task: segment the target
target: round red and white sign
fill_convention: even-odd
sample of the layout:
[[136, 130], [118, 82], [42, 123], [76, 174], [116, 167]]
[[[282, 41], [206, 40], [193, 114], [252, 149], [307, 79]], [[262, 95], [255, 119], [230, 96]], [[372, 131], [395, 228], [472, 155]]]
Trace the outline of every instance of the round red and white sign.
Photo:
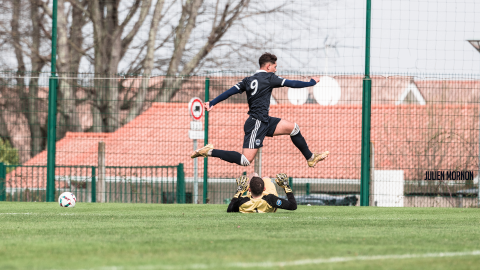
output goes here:
[[193, 119], [198, 121], [199, 120], [201, 119], [204, 113], [204, 104], [200, 98], [196, 97], [195, 97], [191, 99], [189, 103], [189, 111]]

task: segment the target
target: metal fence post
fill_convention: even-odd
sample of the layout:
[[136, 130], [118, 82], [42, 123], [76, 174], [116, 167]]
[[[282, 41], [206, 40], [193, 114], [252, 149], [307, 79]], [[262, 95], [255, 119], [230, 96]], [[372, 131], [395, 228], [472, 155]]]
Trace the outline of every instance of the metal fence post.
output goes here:
[[57, 0], [53, 0], [52, 17], [52, 37], [51, 60], [51, 75], [49, 79], [48, 110], [47, 147], [47, 175], [46, 198], [47, 203], [55, 201], [55, 175], [56, 129], [57, 100], [57, 93], [58, 79], [56, 76], [56, 63], [57, 29]]
[[[208, 158], [204, 158], [204, 162], [203, 189], [203, 204], [207, 204], [208, 190]], [[209, 118], [209, 112], [205, 110], [205, 114], [204, 133], [205, 131], [204, 138], [204, 145], [208, 145], [208, 138]], [[205, 81], [205, 102], [209, 102], [209, 78], [207, 77]]]
[[375, 195], [376, 197], [374, 186], [375, 188], [375, 176], [374, 178], [375, 170], [375, 162], [374, 164], [375, 158], [375, 153], [374, 144], [372, 141], [370, 144], [370, 170], [369, 189], [369, 205], [375, 206]]
[[262, 148], [259, 148], [257, 153], [254, 159], [254, 172], [256, 172], [261, 178], [262, 176]]
[[99, 195], [98, 193], [100, 203], [104, 203], [106, 200], [105, 201], [106, 196], [105, 179], [106, 170], [105, 165], [105, 142], [102, 141], [98, 143], [98, 165], [99, 175], [98, 179], [99, 189], [98, 187]]
[[47, 175], [46, 198], [46, 202], [51, 202], [55, 201], [54, 195], [55, 193], [55, 170], [56, 148], [56, 125], [57, 103], [57, 89], [58, 83], [57, 78], [51, 77], [49, 81], [48, 122], [47, 141]]
[[367, 0], [366, 33], [365, 76], [363, 80], [362, 112], [362, 131], [361, 154], [361, 175], [360, 198], [360, 206], [369, 206], [369, 191], [370, 169], [370, 138], [371, 116], [371, 78], [369, 77], [370, 73], [370, 52], [371, 8], [371, 0]]
[[292, 190], [293, 190], [293, 178], [291, 177], [289, 177], [289, 185]]
[[177, 167], [177, 203], [182, 204], [186, 203], [185, 202], [185, 183], [184, 168], [183, 163], [180, 163]]
[[0, 201], [5, 201], [6, 199], [6, 167], [4, 163], [0, 163]]
[[93, 165], [91, 168], [92, 172], [91, 173], [92, 176], [91, 181], [91, 201], [92, 203], [96, 202], [96, 169]]

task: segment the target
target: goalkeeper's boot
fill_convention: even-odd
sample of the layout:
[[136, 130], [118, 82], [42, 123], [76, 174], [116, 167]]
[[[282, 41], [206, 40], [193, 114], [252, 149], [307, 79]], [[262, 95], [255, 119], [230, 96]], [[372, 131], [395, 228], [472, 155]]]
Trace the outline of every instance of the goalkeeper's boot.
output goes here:
[[318, 162], [322, 161], [328, 157], [329, 155], [329, 151], [326, 151], [322, 153], [315, 153], [313, 157], [310, 161], [307, 161], [309, 167], [315, 167], [315, 166]]
[[210, 150], [213, 150], [213, 145], [211, 144], [209, 144], [201, 148], [196, 150], [192, 153], [191, 158], [192, 158], [201, 157], [199, 156], [207, 157]]

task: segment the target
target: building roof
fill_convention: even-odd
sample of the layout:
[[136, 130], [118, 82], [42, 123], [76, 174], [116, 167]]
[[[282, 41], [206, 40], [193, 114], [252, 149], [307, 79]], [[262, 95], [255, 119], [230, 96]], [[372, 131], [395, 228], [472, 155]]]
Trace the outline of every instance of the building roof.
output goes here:
[[[403, 93], [407, 91], [410, 84], [415, 84], [412, 76], [392, 76], [388, 77], [380, 76], [372, 76], [372, 104], [395, 104], [401, 98]], [[349, 105], [362, 103], [363, 75], [332, 75], [331, 77], [339, 84], [341, 93], [340, 99], [336, 105]], [[214, 98], [234, 85], [250, 74], [244, 74], [241, 76], [222, 76], [210, 78], [210, 98]], [[191, 97], [196, 96], [204, 97], [204, 80], [193, 80], [183, 86], [171, 100], [174, 101], [188, 102]], [[289, 101], [288, 94], [290, 88], [284, 87], [273, 89], [272, 96], [278, 104], [293, 104]], [[241, 103], [246, 103], [246, 99], [245, 95], [236, 95], [231, 98], [230, 102]], [[280, 75], [286, 79], [308, 81], [308, 78], [298, 75]], [[319, 103], [315, 100], [313, 91], [314, 87], [309, 87], [308, 90], [309, 97], [307, 103], [314, 104]], [[161, 83], [161, 79], [156, 79], [150, 84], [160, 87]], [[314, 76], [323, 77], [323, 75], [312, 75]]]
[[[477, 103], [480, 98], [480, 81], [463, 79], [459, 80], [443, 80], [421, 79], [408, 76], [372, 76], [372, 104], [394, 104], [421, 103], [415, 94], [405, 92], [409, 89], [419, 89], [418, 94], [425, 100], [426, 104], [434, 104], [446, 102], [453, 104]], [[0, 121], [1, 126], [4, 132], [0, 132], [0, 136], [8, 136], [14, 147], [19, 150], [20, 162], [23, 164], [31, 158], [31, 136], [27, 119], [19, 94], [21, 88], [13, 85], [0, 85], [0, 116], [4, 121]], [[335, 106], [344, 105], [362, 105], [362, 91], [363, 75], [331, 75], [338, 83], [341, 89], [341, 97]], [[83, 85], [71, 84], [75, 88], [77, 103], [76, 108], [79, 118], [79, 124], [83, 131], [90, 130], [93, 124], [89, 93], [93, 92], [92, 80], [86, 80]], [[168, 102], [174, 102], [185, 103], [195, 96], [203, 98], [205, 94], [205, 77], [194, 76], [185, 77], [185, 81], [181, 88]], [[141, 78], [119, 78], [117, 83], [123, 87], [119, 91], [120, 109], [119, 122], [124, 121], [127, 113], [124, 100], [133, 100], [140, 84]], [[213, 99], [251, 73], [235, 73], [235, 76], [218, 74], [210, 76], [210, 97]], [[39, 87], [36, 112], [39, 122], [42, 127], [46, 126], [47, 112], [47, 101], [48, 89], [44, 84]], [[142, 111], [148, 110], [160, 89], [165, 76], [158, 76], [149, 79], [149, 90]], [[288, 88], [278, 88], [273, 91], [273, 96], [277, 104], [291, 104], [288, 100]], [[246, 95], [235, 95], [229, 98], [228, 103], [246, 103]], [[309, 87], [307, 104], [318, 104], [314, 97], [312, 88]], [[307, 80], [307, 78], [299, 75], [284, 75], [286, 79]], [[24, 92], [28, 91], [28, 87], [23, 87]]]
[[[413, 76], [392, 76], [388, 77], [382, 76], [371, 76], [372, 84], [372, 104], [394, 104], [399, 100], [410, 84], [415, 84]], [[336, 79], [341, 89], [341, 96], [337, 105], [342, 105], [361, 104], [362, 98], [363, 75], [333, 75], [329, 77]], [[194, 96], [205, 97], [205, 78], [197, 77], [192, 77], [182, 85], [181, 89], [174, 95], [170, 101], [179, 102], [187, 102]], [[212, 99], [219, 95], [240, 81], [245, 77], [252, 75], [248, 73], [243, 73], [236, 76], [210, 76], [210, 96]], [[291, 104], [288, 98], [288, 87], [274, 89], [272, 95], [278, 104]], [[135, 94], [141, 83], [141, 77], [134, 79], [129, 79], [123, 82], [122, 86], [131, 88], [130, 95]], [[152, 91], [149, 93], [154, 94], [156, 90], [160, 89], [165, 77], [151, 77], [148, 85]], [[310, 77], [298, 75], [279, 75], [287, 79], [308, 81]], [[232, 97], [230, 101], [237, 103], [245, 103], [246, 99], [245, 95], [238, 95]], [[313, 87], [308, 87], [309, 99], [314, 101], [310, 103], [318, 103], [314, 100]], [[312, 75], [322, 77], [325, 75]]]
[[416, 84], [427, 102], [432, 103], [447, 102], [455, 104], [469, 104], [478, 103], [480, 99], [480, 80], [416, 80]]
[[[404, 170], [406, 179], [423, 179], [426, 170], [477, 170], [479, 117], [477, 105], [452, 105], [441, 104], [424, 106], [414, 105], [372, 105], [371, 139], [374, 144], [375, 169], [386, 170]], [[194, 145], [188, 137], [190, 118], [186, 103], [154, 103], [149, 109], [128, 124], [112, 133], [70, 133], [57, 143], [56, 165], [69, 165], [96, 166], [98, 162], [98, 141], [104, 141], [106, 145], [106, 166], [155, 166], [184, 164], [186, 177], [193, 177], [193, 161], [190, 157]], [[301, 131], [312, 151], [330, 151], [331, 155], [327, 160], [318, 164], [316, 168], [309, 168], [301, 154], [291, 142], [289, 136], [284, 136], [265, 139], [262, 151], [262, 171], [264, 176], [273, 176], [278, 173], [282, 172], [296, 178], [345, 179], [360, 179], [361, 125], [362, 109], [360, 105], [323, 106], [314, 104], [307, 104], [300, 106], [281, 104], [271, 106], [270, 115], [290, 120], [299, 124]], [[247, 115], [248, 108], [246, 104], [218, 104], [210, 113], [209, 141], [218, 149], [241, 151], [243, 140], [243, 125]], [[255, 166], [243, 167], [214, 158], [209, 158], [209, 178], [235, 178], [244, 171], [252, 172]], [[47, 155], [45, 150], [23, 165], [47, 165]], [[199, 174], [203, 175], [203, 159], [199, 159]], [[20, 172], [15, 170], [8, 175], [9, 179]], [[40, 178], [40, 186], [45, 184], [45, 178]], [[203, 140], [199, 140], [197, 145], [203, 145]], [[57, 169], [57, 174], [62, 172]]]

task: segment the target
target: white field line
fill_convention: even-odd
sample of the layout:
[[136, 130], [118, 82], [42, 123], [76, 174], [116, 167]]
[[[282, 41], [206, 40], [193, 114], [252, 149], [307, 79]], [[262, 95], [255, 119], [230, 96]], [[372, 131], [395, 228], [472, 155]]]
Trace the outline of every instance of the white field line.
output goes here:
[[476, 251], [456, 252], [446, 252], [434, 253], [414, 254], [392, 255], [357, 256], [353, 257], [336, 257], [328, 258], [310, 259], [281, 262], [259, 262], [255, 263], [241, 262], [226, 264], [193, 264], [181, 266], [167, 265], [162, 264], [156, 265], [148, 265], [135, 267], [127, 266], [110, 266], [86, 269], [82, 270], [114, 270], [137, 269], [141, 270], [160, 269], [172, 270], [183, 269], [200, 269], [223, 268], [266, 268], [290, 266], [312, 265], [321, 264], [338, 263], [354, 261], [370, 261], [377, 260], [398, 259], [431, 258], [456, 257], [461, 256], [476, 256], [480, 255], [480, 250], [474, 250]]
[[0, 215], [30, 215], [33, 213], [0, 213]]

